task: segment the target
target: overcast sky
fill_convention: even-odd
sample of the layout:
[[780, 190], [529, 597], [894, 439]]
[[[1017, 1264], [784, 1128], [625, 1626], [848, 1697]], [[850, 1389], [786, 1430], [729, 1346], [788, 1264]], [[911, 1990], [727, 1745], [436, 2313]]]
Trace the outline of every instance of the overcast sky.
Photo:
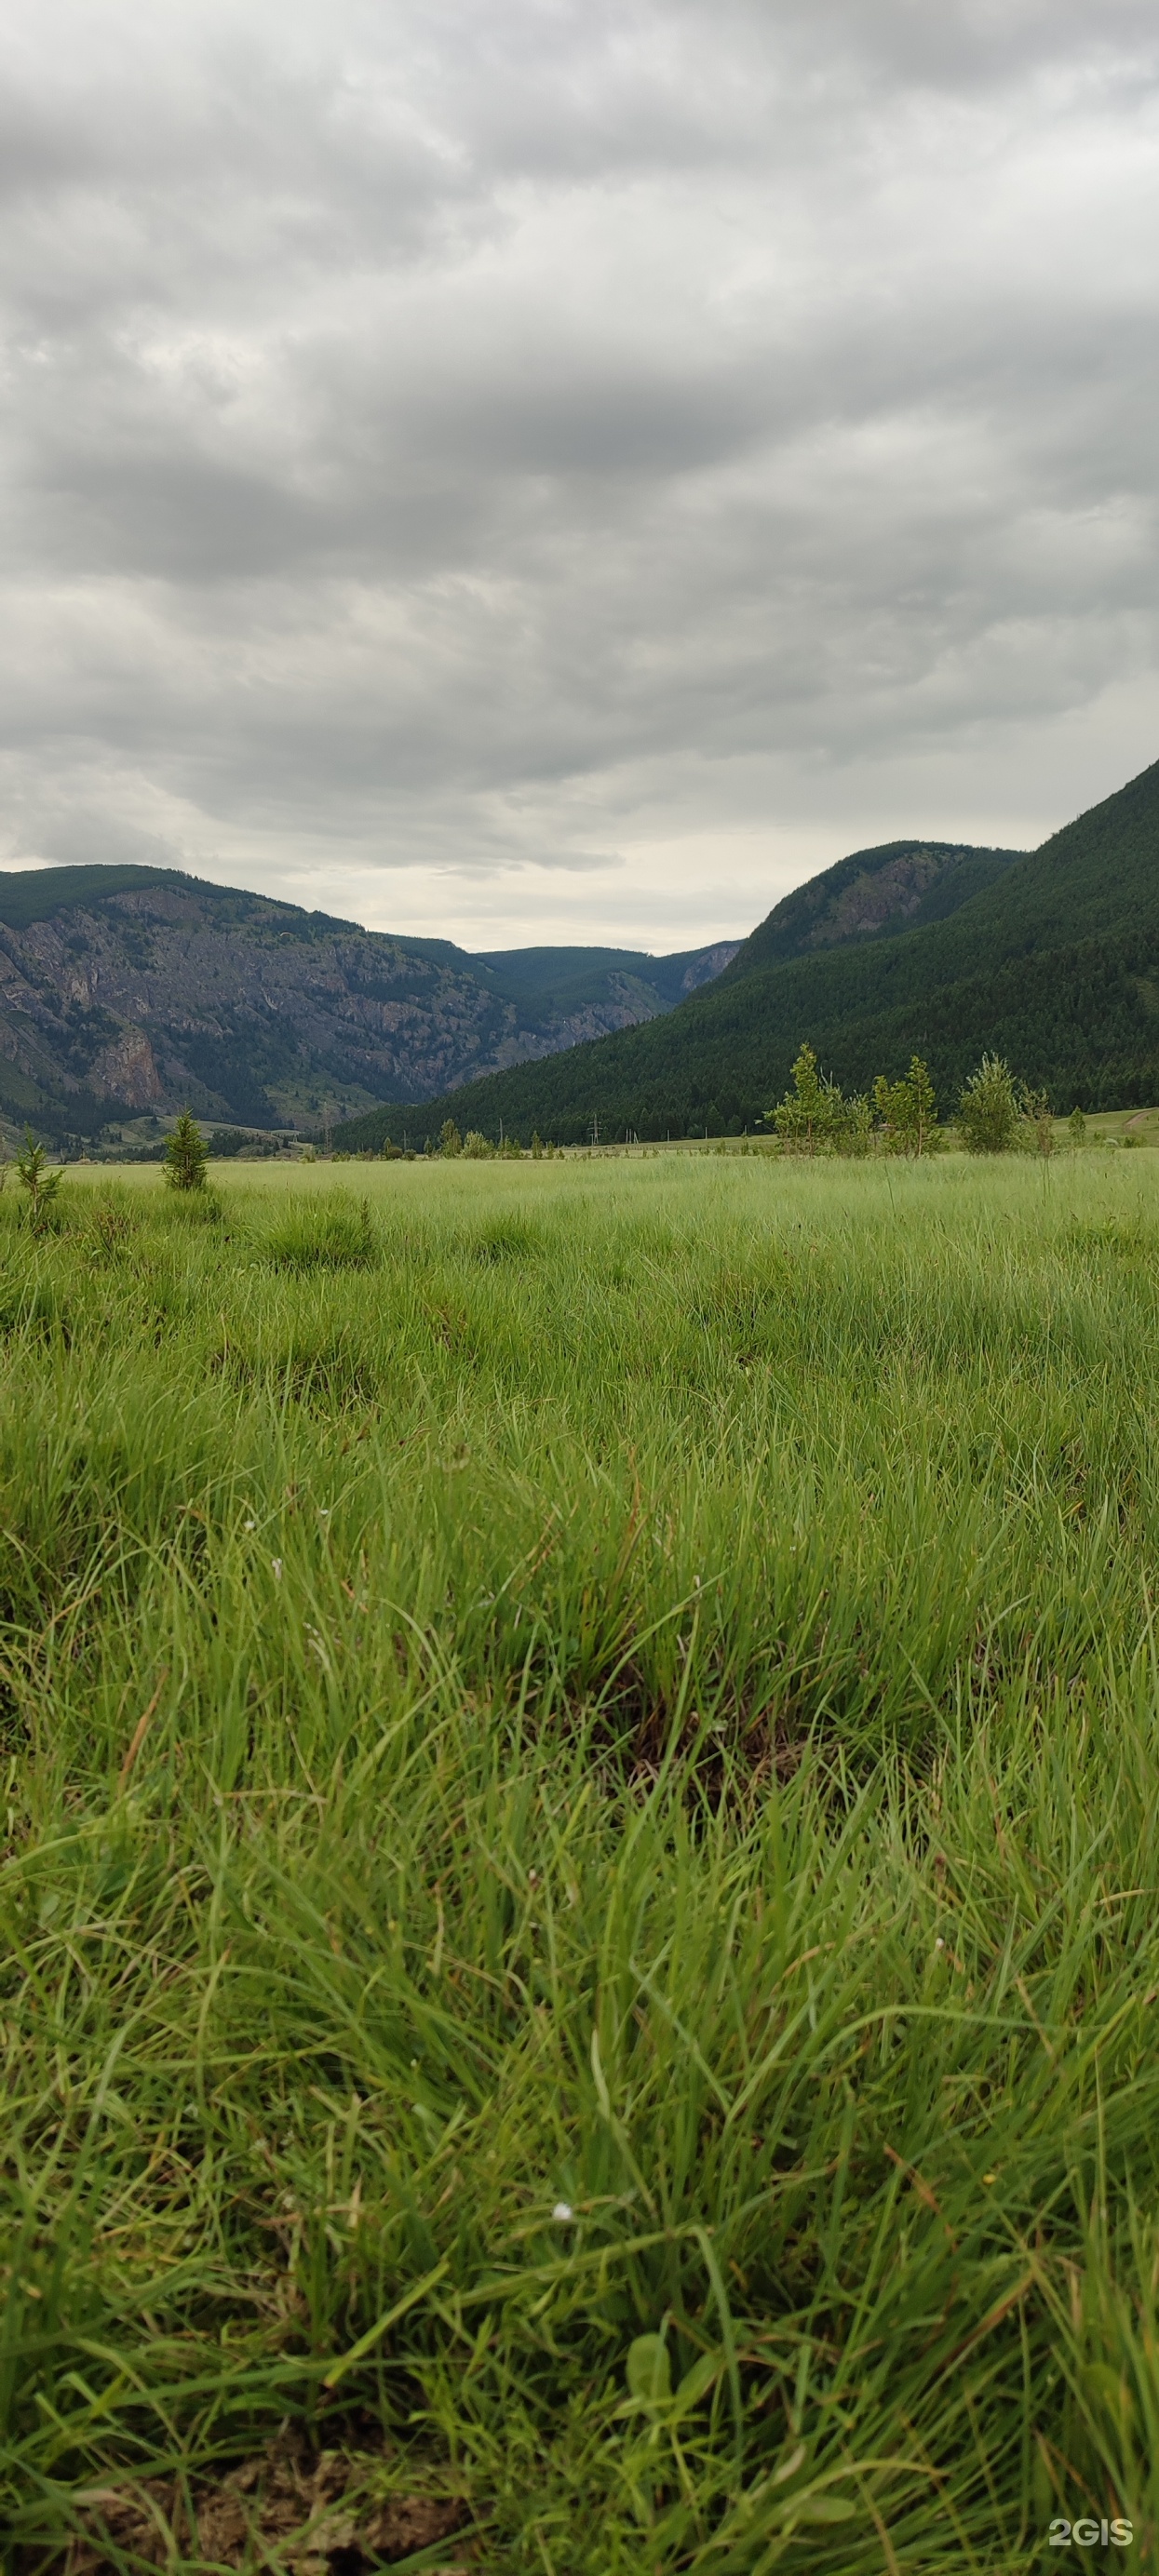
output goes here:
[[1153, 0], [391, 0], [9, 1], [2, 45], [0, 281], [4, 304], [0, 855], [4, 863], [154, 857], [372, 922], [487, 944], [606, 938], [665, 950], [748, 929], [788, 887], [851, 848], [908, 833], [1028, 846], [1159, 756], [1156, 482], [1159, 477], [1159, 22]]

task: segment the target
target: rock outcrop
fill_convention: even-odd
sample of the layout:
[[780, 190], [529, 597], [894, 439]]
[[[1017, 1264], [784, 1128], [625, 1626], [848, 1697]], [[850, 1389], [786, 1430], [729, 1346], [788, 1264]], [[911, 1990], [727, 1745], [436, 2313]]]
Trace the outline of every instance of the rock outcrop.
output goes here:
[[260, 1126], [313, 1122], [382, 1100], [422, 1102], [475, 1078], [650, 1019], [729, 960], [733, 944], [665, 960], [614, 950], [497, 952], [478, 960], [446, 941], [396, 938], [261, 897], [161, 871], [95, 867], [0, 877], [0, 1107], [63, 1132], [93, 1133], [116, 1111], [169, 1110], [186, 1102], [200, 1114]]

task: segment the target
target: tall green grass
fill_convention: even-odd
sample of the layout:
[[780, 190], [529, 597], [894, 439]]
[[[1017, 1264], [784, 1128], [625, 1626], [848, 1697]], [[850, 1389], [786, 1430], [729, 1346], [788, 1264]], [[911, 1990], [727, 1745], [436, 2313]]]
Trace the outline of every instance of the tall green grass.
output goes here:
[[69, 1180], [59, 1233], [36, 1243], [0, 1197], [3, 2051], [0, 2513], [29, 2566], [99, 2512], [86, 2499], [160, 2474], [208, 2479], [294, 2420], [323, 2448], [369, 2415], [391, 2432], [388, 2478], [442, 2477], [470, 2501], [478, 2566], [576, 2576], [646, 2570], [1016, 2571], [1043, 2563], [1051, 2516], [1131, 2516], [1135, 2540], [1085, 2558], [1154, 2567], [1159, 2523], [1159, 1971], [1156, 1633], [1159, 1202], [1147, 1162], [786, 1171], [754, 1158], [508, 1166], [233, 1174], [185, 1206], [148, 1174]]

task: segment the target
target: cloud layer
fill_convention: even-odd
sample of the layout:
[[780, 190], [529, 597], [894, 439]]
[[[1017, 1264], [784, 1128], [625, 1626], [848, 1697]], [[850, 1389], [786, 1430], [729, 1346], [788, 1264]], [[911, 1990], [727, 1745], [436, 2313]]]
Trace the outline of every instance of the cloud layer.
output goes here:
[[46, 1], [6, 42], [0, 112], [0, 285], [6, 317], [0, 767], [6, 860], [153, 855], [391, 925], [468, 939], [618, 936], [662, 947], [748, 927], [788, 885], [854, 844], [913, 830], [1029, 843], [1155, 757], [1159, 41], [1150, 0], [801, 0], [488, 0], [171, 1], [154, 11]]

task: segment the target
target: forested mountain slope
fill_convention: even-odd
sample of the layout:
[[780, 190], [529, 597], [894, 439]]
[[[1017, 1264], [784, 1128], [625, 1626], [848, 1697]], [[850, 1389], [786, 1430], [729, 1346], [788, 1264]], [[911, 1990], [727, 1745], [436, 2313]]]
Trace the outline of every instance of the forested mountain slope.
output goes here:
[[735, 964], [741, 972], [871, 938], [889, 936], [950, 916], [1026, 854], [1012, 850], [976, 848], [959, 844], [901, 841], [855, 852], [788, 894], [740, 947]]
[[[602, 1132], [656, 1137], [751, 1126], [784, 1089], [798, 1045], [807, 1037], [844, 1088], [864, 1087], [877, 1071], [899, 1072], [915, 1049], [927, 1057], [942, 1101], [948, 1104], [985, 1048], [1005, 1054], [1023, 1079], [1047, 1087], [1059, 1108], [1129, 1104], [1159, 1098], [1159, 763], [1028, 854], [976, 853], [987, 881], [972, 887], [962, 853], [964, 899], [945, 919], [926, 919], [897, 935], [870, 920], [842, 926], [850, 889], [906, 854], [949, 846], [912, 843], [856, 854], [790, 897], [746, 941], [721, 979], [652, 1027], [617, 1034], [546, 1063], [479, 1083], [430, 1108], [493, 1134], [499, 1126], [578, 1142], [598, 1118]], [[375, 1141], [393, 1125], [384, 1117], [357, 1122], [349, 1141]], [[952, 897], [954, 869], [942, 872], [942, 900]]]
[[91, 866], [0, 874], [0, 1109], [51, 1134], [93, 1135], [117, 1113], [172, 1109], [186, 1101], [201, 1114], [260, 1126], [316, 1123], [332, 1104], [339, 1114], [381, 1100], [420, 1101], [472, 1077], [661, 1014], [730, 962], [736, 941], [661, 959], [614, 948], [539, 948], [473, 956], [447, 941], [391, 937], [325, 915], [158, 868]]

